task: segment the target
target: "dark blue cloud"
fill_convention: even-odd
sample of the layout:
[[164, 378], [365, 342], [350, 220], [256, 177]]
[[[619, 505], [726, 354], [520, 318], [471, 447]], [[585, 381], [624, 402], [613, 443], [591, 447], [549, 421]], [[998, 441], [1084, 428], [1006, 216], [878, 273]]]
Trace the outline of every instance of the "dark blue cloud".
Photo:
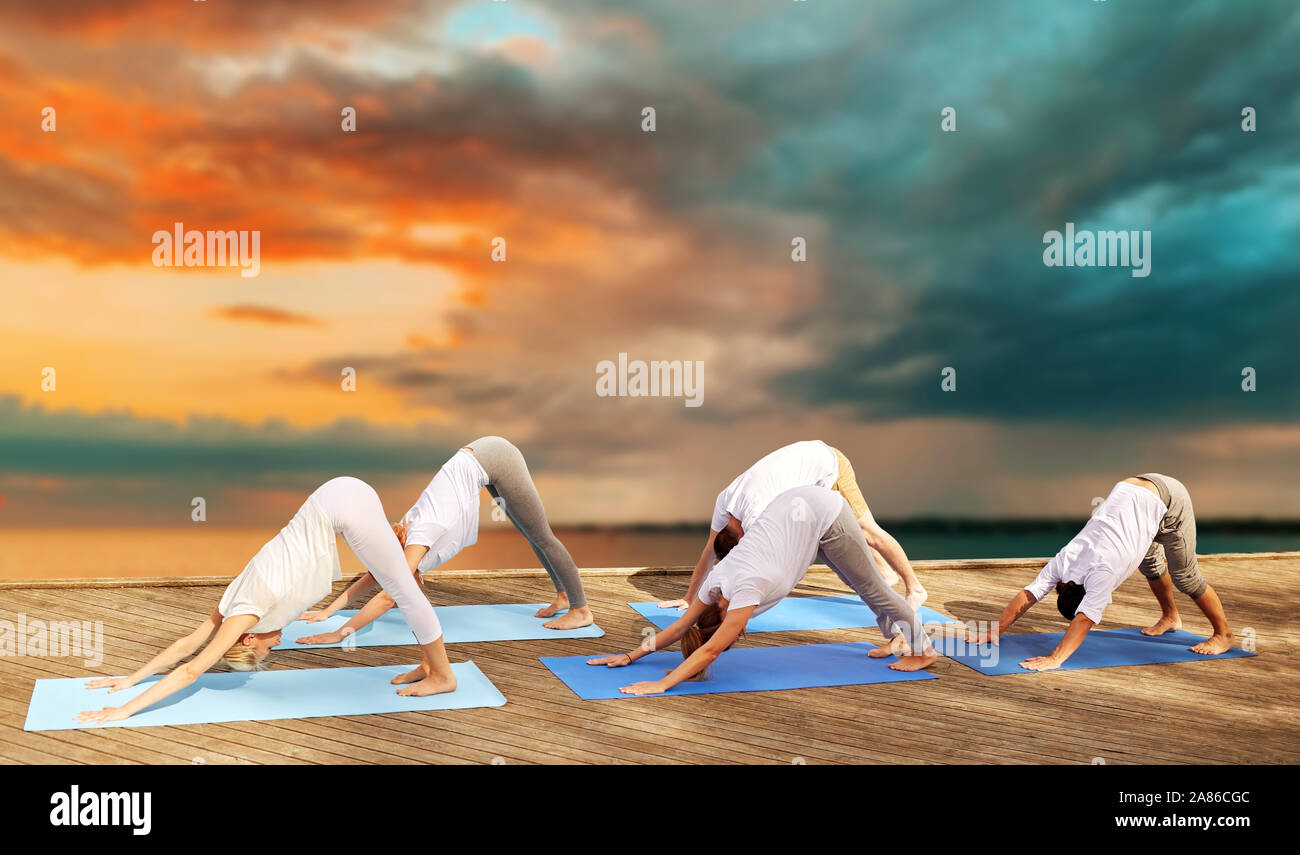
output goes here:
[[[1149, 422], [1290, 419], [1300, 415], [1294, 330], [1300, 315], [1300, 168], [1294, 147], [1300, 126], [1300, 66], [1292, 55], [1300, 37], [1300, 10], [1292, 3], [1000, 4], [996, 6], [931, 2], [869, 13], [823, 10], [842, 24], [825, 49], [791, 65], [770, 50], [750, 64], [730, 54], [715, 60], [729, 90], [772, 134], [731, 176], [722, 192], [751, 204], [821, 216], [830, 226], [830, 244], [809, 249], [827, 256], [828, 302], [814, 305], [785, 332], [824, 340], [826, 361], [775, 383], [781, 393], [813, 405], [852, 403], [865, 418], [971, 414], [1001, 420], [1050, 419]], [[1132, 278], [1125, 269], [1048, 269], [1041, 262], [1043, 233], [1071, 221], [1082, 229], [1150, 229], [1154, 265], [1150, 278]], [[941, 394], [938, 374], [944, 365], [958, 368], [958, 393]], [[1260, 372], [1260, 392], [1246, 396], [1239, 387], [1245, 365]], [[1240, 112], [1246, 104], [1259, 111], [1259, 131], [1243, 133]], [[940, 132], [940, 109], [957, 109], [958, 132]], [[771, 27], [802, 13], [797, 6], [772, 19]]]

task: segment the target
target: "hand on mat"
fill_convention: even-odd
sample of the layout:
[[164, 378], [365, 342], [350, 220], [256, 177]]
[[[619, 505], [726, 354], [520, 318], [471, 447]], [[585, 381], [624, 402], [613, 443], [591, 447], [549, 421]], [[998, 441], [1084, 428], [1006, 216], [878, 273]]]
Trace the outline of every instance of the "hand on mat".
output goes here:
[[974, 630], [968, 628], [966, 636], [966, 644], [981, 645], [988, 643], [995, 645], [999, 645], [999, 634], [989, 629]]
[[[332, 616], [327, 610], [317, 610], [304, 613], [300, 619], [306, 623], [313, 623], [325, 620]], [[298, 642], [302, 643], [301, 638]]]
[[342, 640], [345, 634], [342, 630], [332, 632], [324, 633], [298, 638], [295, 643], [304, 644], [327, 644], [336, 643]]
[[593, 665], [606, 665], [609, 667], [622, 667], [631, 664], [631, 657], [627, 654], [618, 654], [616, 655], [608, 655], [588, 660], [586, 664]]
[[1020, 667], [1033, 671], [1042, 671], [1055, 670], [1061, 668], [1061, 663], [1056, 661], [1051, 657], [1035, 657], [1019, 663]]
[[109, 688], [111, 693], [128, 688], [133, 684], [129, 677], [104, 677], [91, 680], [87, 682], [86, 688], [90, 689]]
[[674, 600], [657, 602], [657, 607], [661, 609], [666, 609], [675, 608], [680, 611], [688, 607], [689, 603], [684, 599], [678, 599]]
[[124, 707], [106, 707], [99, 710], [81, 712], [76, 717], [77, 722], [97, 722], [101, 723], [122, 720], [130, 716], [124, 711]]
[[667, 687], [660, 681], [652, 682], [640, 682], [620, 688], [620, 693], [638, 696], [663, 693], [667, 691]]

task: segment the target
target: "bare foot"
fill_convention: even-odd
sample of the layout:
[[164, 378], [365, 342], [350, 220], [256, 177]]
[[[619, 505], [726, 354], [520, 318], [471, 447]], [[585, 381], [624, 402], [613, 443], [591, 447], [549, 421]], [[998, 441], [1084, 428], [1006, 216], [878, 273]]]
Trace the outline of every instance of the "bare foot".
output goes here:
[[410, 671], [393, 678], [390, 682], [394, 685], [402, 685], [416, 682], [422, 680], [427, 676], [424, 667], [421, 665]]
[[1217, 655], [1225, 652], [1232, 648], [1235, 638], [1229, 633], [1225, 635], [1216, 634], [1188, 649], [1196, 653], [1206, 655]]
[[938, 657], [937, 653], [932, 647], [920, 655], [911, 655], [901, 657], [898, 662], [892, 663], [887, 667], [893, 670], [909, 672], [923, 669], [935, 663]]
[[424, 679], [417, 683], [398, 690], [397, 695], [411, 697], [420, 697], [443, 693], [453, 692], [457, 686], [457, 682], [454, 676], [440, 677], [432, 676]]
[[1157, 636], [1172, 631], [1176, 631], [1182, 628], [1181, 617], [1176, 613], [1172, 616], [1162, 616], [1156, 623], [1149, 627], [1141, 629], [1141, 633], [1148, 636]]
[[902, 580], [899, 574], [887, 565], [879, 567], [880, 573], [887, 586], [892, 587]]
[[562, 616], [543, 624], [544, 628], [560, 630], [574, 629], [590, 625], [595, 621], [591, 611], [588, 607], [584, 606], [576, 609], [572, 609]]
[[923, 587], [918, 584], [915, 590], [908, 593], [905, 597], [906, 602], [914, 611], [919, 609], [928, 599], [928, 591]]
[[884, 658], [892, 655], [905, 656], [911, 653], [909, 646], [904, 641], [902, 636], [896, 636], [888, 641], [888, 643], [881, 647], [875, 648], [867, 652], [870, 658]]
[[561, 592], [557, 594], [555, 599], [551, 605], [542, 608], [535, 613], [535, 617], [545, 618], [554, 616], [557, 612], [562, 611], [568, 608], [568, 599], [565, 593]]

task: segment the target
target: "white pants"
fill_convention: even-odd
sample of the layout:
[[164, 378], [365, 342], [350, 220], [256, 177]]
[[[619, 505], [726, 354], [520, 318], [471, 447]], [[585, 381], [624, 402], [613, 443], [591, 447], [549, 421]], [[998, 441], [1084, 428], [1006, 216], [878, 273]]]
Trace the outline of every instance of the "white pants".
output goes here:
[[312, 498], [331, 521], [336, 534], [341, 534], [352, 551], [395, 602], [419, 644], [429, 644], [442, 636], [441, 627], [433, 607], [416, 581], [406, 561], [402, 548], [387, 519], [379, 497], [371, 486], [357, 478], [344, 476], [332, 479], [313, 492]]

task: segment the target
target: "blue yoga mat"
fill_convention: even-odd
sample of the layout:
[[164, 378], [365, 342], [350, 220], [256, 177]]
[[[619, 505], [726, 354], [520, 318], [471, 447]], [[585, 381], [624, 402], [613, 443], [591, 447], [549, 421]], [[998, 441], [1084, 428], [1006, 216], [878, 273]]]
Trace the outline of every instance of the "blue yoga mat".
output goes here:
[[[542, 626], [551, 618], [536, 618], [533, 614], [545, 604], [491, 604], [487, 605], [443, 606], [435, 609], [443, 630], [445, 643], [457, 643], [602, 637], [605, 633], [595, 624], [572, 630], [552, 630]], [[295, 621], [282, 630], [282, 642], [277, 650], [386, 646], [416, 644], [412, 632], [395, 607], [344, 641], [329, 644], [313, 645], [298, 644], [295, 639], [336, 630], [355, 614], [356, 610], [342, 610], [328, 619], [314, 623]]]
[[[803, 631], [872, 627], [876, 625], [876, 615], [858, 596], [815, 596], [811, 597], [788, 597], [766, 612], [751, 619], [746, 627], [746, 632]], [[630, 606], [660, 630], [674, 623], [682, 613], [676, 609], [661, 609], [653, 602], [628, 602]], [[954, 619], [941, 614], [923, 605], [917, 615], [926, 625], [956, 623]]]
[[507, 700], [472, 661], [451, 665], [459, 683], [454, 692], [417, 698], [402, 697], [388, 681], [416, 666], [396, 666], [329, 668], [250, 672], [206, 673], [185, 689], [124, 720], [102, 724], [76, 722], [74, 717], [80, 712], [125, 704], [161, 677], [153, 677], [128, 690], [112, 694], [106, 689], [85, 689], [90, 678], [42, 679], [35, 682], [24, 730], [35, 731], [106, 727], [139, 727], [241, 721], [254, 721], [502, 706]]
[[[663, 695], [643, 696], [654, 697], [779, 690], [934, 679], [934, 675], [926, 672], [899, 672], [887, 667], [898, 658], [870, 659], [866, 653], [875, 646], [865, 642], [733, 649], [721, 654], [713, 664], [711, 676], [706, 680], [682, 682]], [[587, 660], [603, 654], [563, 657], [546, 657], [539, 660], [583, 700], [636, 697], [621, 693], [618, 688], [638, 682], [658, 680], [683, 662], [681, 653], [661, 651], [647, 655], [629, 666], [614, 668], [586, 665]]]
[[[1079, 670], [1130, 665], [1142, 665], [1210, 661], [1255, 656], [1236, 647], [1218, 656], [1207, 656], [1191, 652], [1188, 648], [1205, 638], [1182, 630], [1155, 637], [1143, 636], [1138, 628], [1123, 628], [1110, 630], [1091, 631], [1077, 650], [1058, 670]], [[963, 639], [935, 638], [934, 643], [940, 653], [985, 675], [993, 676], [1037, 673], [1020, 667], [1018, 663], [1030, 658], [1050, 655], [1065, 633], [1055, 633], [1002, 635], [998, 646], [986, 644], [978, 647], [967, 644]]]

